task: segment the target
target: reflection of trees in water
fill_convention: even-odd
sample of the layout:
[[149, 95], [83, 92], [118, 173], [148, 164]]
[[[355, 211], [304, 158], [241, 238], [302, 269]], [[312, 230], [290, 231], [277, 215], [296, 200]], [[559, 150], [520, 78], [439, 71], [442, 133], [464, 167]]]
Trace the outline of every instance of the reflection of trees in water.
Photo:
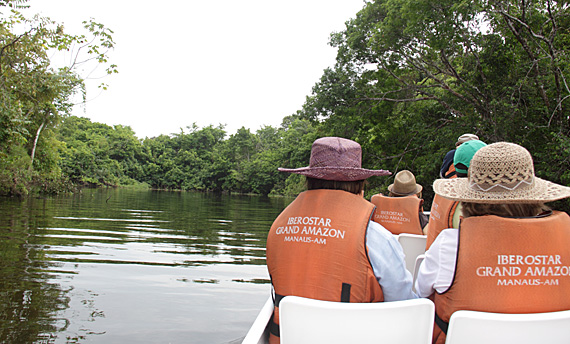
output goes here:
[[[1, 324], [0, 341], [6, 343], [19, 343], [48, 342], [55, 337], [54, 333], [66, 329], [68, 325], [67, 319], [57, 319], [57, 312], [62, 309], [67, 308], [69, 300], [65, 295], [65, 291], [60, 290], [58, 285], [45, 283], [40, 280], [30, 282], [27, 278], [21, 279], [22, 275], [10, 277], [10, 280], [5, 280], [0, 287], [0, 308]], [[5, 274], [0, 277], [6, 279]]]
[[[100, 288], [95, 285], [91, 291], [84, 288], [94, 277], [88, 273], [83, 275], [85, 267], [99, 268], [101, 272], [111, 265], [128, 265], [166, 267], [163, 273], [171, 273], [171, 267], [187, 267], [211, 265], [252, 265], [263, 266], [265, 262], [265, 242], [268, 230], [273, 220], [286, 204], [286, 200], [274, 200], [253, 197], [203, 194], [142, 192], [123, 190], [96, 190], [77, 195], [55, 196], [44, 199], [32, 198], [22, 201], [0, 197], [0, 343], [82, 343], [96, 336], [109, 336], [105, 327], [109, 322], [104, 311], [98, 308]], [[189, 290], [201, 284], [225, 288], [228, 276], [232, 276], [232, 286], [269, 283], [264, 274], [257, 276], [246, 269], [248, 278], [232, 275], [237, 270], [232, 267], [227, 275], [217, 276], [188, 273], [193, 277], [176, 279], [180, 282], [187, 282]], [[112, 300], [114, 295], [101, 297], [101, 303], [108, 305], [102, 300]], [[113, 197], [107, 202], [111, 191]], [[131, 277], [138, 276], [134, 271]]]
[[55, 339], [55, 334], [68, 327], [68, 320], [58, 318], [58, 312], [69, 307], [68, 291], [62, 290], [61, 285], [49, 282], [50, 276], [45, 272], [56, 265], [47, 261], [43, 249], [33, 243], [34, 238], [28, 229], [38, 227], [34, 216], [29, 211], [32, 207], [10, 199], [6, 205], [3, 198], [0, 216], [3, 220], [0, 226], [0, 343], [30, 343], [34, 342], [49, 343]]

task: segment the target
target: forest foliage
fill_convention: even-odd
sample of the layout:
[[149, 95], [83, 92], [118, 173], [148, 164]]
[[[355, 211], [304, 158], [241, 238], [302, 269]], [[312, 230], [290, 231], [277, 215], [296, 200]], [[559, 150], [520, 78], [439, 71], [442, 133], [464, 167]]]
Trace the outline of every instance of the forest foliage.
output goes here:
[[[330, 43], [338, 52], [335, 65], [325, 70], [296, 114], [285, 114], [280, 127], [267, 126], [253, 132], [245, 127], [230, 135], [223, 125], [200, 127], [183, 123], [179, 133], [141, 139], [127, 126], [110, 126], [70, 115], [72, 94], [82, 92], [84, 79], [73, 65], [53, 70], [46, 51], [56, 49], [92, 54], [112, 74], [116, 67], [108, 63], [106, 52], [113, 47], [112, 32], [99, 23], [86, 22], [87, 35], [67, 35], [61, 27], [45, 18], [24, 19], [16, 10], [27, 1], [1, 1], [0, 10], [17, 9], [0, 23], [0, 194], [24, 194], [34, 189], [50, 193], [71, 189], [78, 185], [102, 186], [133, 185], [164, 189], [239, 192], [262, 194], [295, 194], [303, 188], [300, 176], [278, 173], [277, 167], [299, 167], [308, 165], [311, 143], [316, 137], [332, 135], [353, 139], [362, 144], [364, 167], [412, 171], [424, 188], [428, 203], [432, 195], [431, 184], [437, 178], [442, 158], [462, 133], [474, 133], [487, 143], [506, 141], [522, 144], [534, 155], [536, 175], [564, 185], [570, 185], [570, 89], [569, 85], [570, 5], [568, 1], [379, 0], [363, 2], [364, 8], [346, 22], [345, 30], [331, 34]], [[394, 177], [373, 177], [369, 181], [367, 194], [385, 190]], [[16, 34], [16, 22], [26, 20], [28, 30]], [[93, 48], [76, 51], [74, 47], [87, 44]], [[559, 206], [570, 210], [567, 200]]]

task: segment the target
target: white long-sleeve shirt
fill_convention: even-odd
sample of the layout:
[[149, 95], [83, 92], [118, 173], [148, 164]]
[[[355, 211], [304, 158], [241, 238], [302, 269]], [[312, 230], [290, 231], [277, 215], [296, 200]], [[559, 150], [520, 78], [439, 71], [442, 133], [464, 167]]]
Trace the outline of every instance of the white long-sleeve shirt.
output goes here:
[[425, 253], [425, 258], [420, 266], [415, 285], [415, 289], [420, 297], [428, 297], [436, 291], [440, 293], [444, 292], [450, 287], [453, 280], [456, 263], [457, 251], [459, 236], [459, 230], [456, 228], [450, 228], [442, 231], [438, 236], [430, 247]]

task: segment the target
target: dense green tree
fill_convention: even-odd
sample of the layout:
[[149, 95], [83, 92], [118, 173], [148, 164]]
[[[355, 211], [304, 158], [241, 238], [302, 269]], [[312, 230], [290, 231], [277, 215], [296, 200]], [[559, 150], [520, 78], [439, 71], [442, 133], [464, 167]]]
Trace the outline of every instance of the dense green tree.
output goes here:
[[144, 156], [142, 144], [136, 137], [131, 128], [118, 125], [114, 127], [100, 123], [93, 123], [89, 119], [70, 116], [64, 119], [58, 131], [59, 135], [58, 139], [65, 143], [60, 148], [60, 165], [64, 175], [74, 182], [83, 185], [125, 185], [136, 184], [135, 180], [143, 180], [143, 168], [141, 164]]
[[[50, 60], [51, 53], [74, 51], [77, 57], [81, 56], [88, 60], [94, 59], [98, 63], [107, 64], [107, 51], [113, 47], [112, 32], [94, 21], [84, 22], [86, 35], [72, 35], [65, 33], [62, 26], [51, 20], [37, 15], [27, 19], [20, 11], [27, 7], [26, 0], [0, 1], [0, 10], [2, 14], [0, 18], [0, 159], [0, 193], [17, 194], [27, 193], [33, 180], [45, 181], [59, 174], [56, 161], [57, 144], [54, 140], [54, 130], [64, 116], [70, 112], [72, 106], [71, 98], [76, 92], [84, 90], [82, 77], [77, 71], [80, 66], [75, 62], [67, 66], [53, 67]], [[107, 73], [117, 72], [114, 65], [108, 65]], [[75, 57], [71, 61], [79, 61]]]
[[171, 136], [163, 135], [153, 138], [148, 138], [143, 141], [143, 151], [145, 152], [147, 161], [143, 165], [145, 177], [144, 181], [153, 187], [157, 188], [187, 190], [212, 190], [221, 191], [225, 188], [222, 176], [226, 171], [225, 166], [218, 156], [218, 152], [226, 134], [222, 126], [215, 127], [211, 125], [200, 129], [194, 124], [187, 127], [188, 132], [182, 131]]
[[227, 154], [229, 154], [231, 162], [233, 161], [231, 173], [235, 182], [233, 189], [237, 191], [249, 191], [251, 188], [251, 173], [245, 171], [250, 169], [250, 167], [257, 153], [256, 148], [258, 141], [257, 136], [249, 131], [251, 130], [241, 127], [235, 134], [231, 135], [227, 141]]
[[[566, 2], [549, 1], [519, 2], [506, 0], [492, 1], [379, 0], [368, 2], [355, 18], [348, 21], [346, 29], [331, 36], [331, 44], [339, 49], [335, 67], [326, 71], [302, 110], [303, 118], [320, 121], [335, 134], [355, 139], [363, 145], [366, 159], [372, 157], [383, 167], [395, 171], [405, 168], [412, 169], [423, 185], [432, 185], [444, 153], [451, 148], [456, 138], [467, 131], [477, 134], [486, 142], [509, 141], [524, 145], [533, 154], [538, 175], [566, 185], [570, 184], [570, 117], [567, 104], [570, 93], [567, 81], [569, 57], [567, 52], [570, 8]], [[388, 177], [383, 186], [391, 182]]]

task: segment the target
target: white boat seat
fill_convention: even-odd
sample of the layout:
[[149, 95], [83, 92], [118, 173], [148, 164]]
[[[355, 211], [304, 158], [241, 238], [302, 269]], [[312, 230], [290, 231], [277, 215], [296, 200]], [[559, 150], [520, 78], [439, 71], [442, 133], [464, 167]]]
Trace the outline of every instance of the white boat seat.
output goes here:
[[430, 344], [432, 339], [434, 312], [434, 303], [427, 299], [417, 299], [400, 301], [373, 303], [347, 303], [323, 301], [293, 296], [287, 296], [281, 300], [279, 309], [281, 344], [328, 343], [326, 344], [355, 343], [363, 344], [370, 343], [401, 343]]
[[415, 285], [416, 280], [417, 280], [419, 269], [421, 264], [425, 258], [425, 254], [420, 254], [416, 259], [413, 271], [413, 276], [412, 289], [415, 293], [416, 292]]
[[426, 235], [419, 235], [413, 234], [403, 233], [396, 236], [404, 252], [405, 256], [406, 269], [412, 274], [414, 273], [414, 269], [416, 258], [420, 255], [425, 253], [425, 249], [426, 245], [427, 237]]
[[570, 310], [547, 313], [521, 314], [502, 314], [462, 310], [452, 314], [450, 321], [446, 340], [446, 344], [501, 344], [506, 343], [529, 344], [541, 343], [556, 344], [570, 343]]

